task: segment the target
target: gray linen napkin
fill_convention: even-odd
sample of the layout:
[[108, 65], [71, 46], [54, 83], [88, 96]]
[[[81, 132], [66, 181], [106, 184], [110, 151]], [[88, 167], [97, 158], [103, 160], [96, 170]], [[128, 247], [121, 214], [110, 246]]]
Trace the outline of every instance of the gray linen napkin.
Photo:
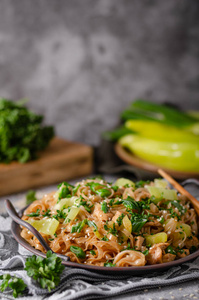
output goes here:
[[[195, 259], [195, 260], [161, 273], [156, 273], [139, 276], [133, 276], [103, 275], [85, 270], [69, 268], [66, 267], [62, 275], [60, 285], [50, 293], [45, 289], [41, 289], [37, 283], [29, 277], [28, 277], [24, 268], [25, 260], [31, 253], [18, 244], [12, 236], [10, 230], [11, 221], [9, 217], [0, 215], [0, 222], [1, 226], [0, 231], [0, 274], [10, 273], [11, 275], [15, 275], [22, 278], [28, 287], [23, 296], [17, 299], [39, 299], [37, 300], [48, 299], [59, 300], [63, 299], [67, 300], [86, 299], [102, 299], [128, 293], [146, 289], [169, 286], [192, 280], [199, 278], [199, 258]], [[12, 294], [9, 290], [1, 294], [2, 299], [13, 299]]]

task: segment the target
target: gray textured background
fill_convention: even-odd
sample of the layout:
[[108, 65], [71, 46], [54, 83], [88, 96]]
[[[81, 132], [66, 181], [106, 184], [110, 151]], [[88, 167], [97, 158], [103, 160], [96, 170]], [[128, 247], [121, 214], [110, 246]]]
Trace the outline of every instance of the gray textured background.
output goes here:
[[47, 123], [56, 124], [57, 135], [76, 141], [97, 145], [100, 140], [101, 132], [116, 125], [121, 111], [129, 102], [138, 97], [161, 102], [168, 101], [179, 104], [186, 109], [199, 109], [199, 1], [195, 0], [120, 0], [17, 0], [0, 0], [0, 96], [16, 99], [26, 97], [30, 99], [28, 106], [37, 112], [45, 115]]

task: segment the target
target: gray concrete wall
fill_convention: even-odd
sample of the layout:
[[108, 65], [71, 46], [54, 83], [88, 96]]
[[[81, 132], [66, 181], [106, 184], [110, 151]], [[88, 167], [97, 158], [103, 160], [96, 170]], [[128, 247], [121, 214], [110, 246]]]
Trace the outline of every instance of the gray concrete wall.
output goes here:
[[0, 96], [16, 99], [26, 97], [30, 99], [28, 106], [37, 112], [45, 115], [47, 122], [55, 125], [57, 134], [68, 139], [96, 145], [100, 142], [100, 132], [111, 128], [117, 124], [120, 112], [134, 99], [138, 97], [160, 102], [169, 101], [180, 105], [186, 109], [199, 109], [199, 1], [194, 0], [73, 0], [0, 0]]

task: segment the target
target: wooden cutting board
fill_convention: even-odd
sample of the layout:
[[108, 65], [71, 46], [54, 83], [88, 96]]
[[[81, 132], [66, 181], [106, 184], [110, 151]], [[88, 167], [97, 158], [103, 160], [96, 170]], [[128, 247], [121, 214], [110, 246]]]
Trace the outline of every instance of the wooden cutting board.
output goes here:
[[41, 186], [58, 183], [62, 181], [72, 179], [91, 174], [93, 167], [93, 150], [90, 146], [68, 141], [55, 137], [51, 142], [47, 149], [41, 152], [38, 159], [24, 164], [21, 164], [17, 162], [13, 162], [9, 164], [0, 164], [0, 196], [6, 195]]

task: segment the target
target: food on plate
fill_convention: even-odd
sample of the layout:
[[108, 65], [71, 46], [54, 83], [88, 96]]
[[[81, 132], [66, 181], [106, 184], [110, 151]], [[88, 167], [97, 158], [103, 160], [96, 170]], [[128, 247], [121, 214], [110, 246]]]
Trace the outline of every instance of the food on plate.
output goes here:
[[189, 114], [167, 106], [141, 100], [137, 100], [131, 104], [130, 108], [124, 111], [121, 116], [125, 122], [122, 127], [106, 133], [105, 137], [113, 141], [117, 141], [123, 147], [138, 157], [156, 165], [164, 167], [169, 169], [178, 171], [199, 172], [199, 122], [198, 115], [194, 114]]
[[22, 163], [35, 159], [37, 156], [38, 151], [45, 149], [54, 135], [54, 131], [52, 126], [42, 126], [43, 116], [35, 114], [27, 109], [24, 105], [24, 101], [15, 102], [5, 99], [0, 98], [0, 141], [1, 139], [0, 148], [0, 162], [7, 163], [14, 161], [18, 161]]
[[[145, 181], [133, 182], [129, 179], [119, 178], [115, 183], [109, 183], [99, 178], [81, 180], [74, 185], [64, 182], [59, 185], [57, 191], [45, 195], [42, 199], [34, 201], [24, 212], [22, 219], [34, 226], [41, 234], [54, 252], [66, 255], [74, 262], [105, 267], [120, 267], [141, 266], [166, 263], [188, 255], [199, 248], [198, 231], [198, 218], [195, 211], [190, 202], [186, 197], [169, 188], [165, 180], [159, 179], [152, 181]], [[21, 236], [33, 247], [45, 253], [45, 251], [37, 239], [27, 228], [22, 227]]]
[[140, 135], [129, 134], [122, 137], [118, 141], [120, 145], [129, 150], [134, 154], [139, 157], [149, 162], [154, 164], [171, 170], [193, 172], [199, 172], [199, 137], [196, 143], [189, 142], [188, 143], [186, 139], [181, 141], [181, 142], [162, 139], [158, 138], [158, 139], [147, 138]]

